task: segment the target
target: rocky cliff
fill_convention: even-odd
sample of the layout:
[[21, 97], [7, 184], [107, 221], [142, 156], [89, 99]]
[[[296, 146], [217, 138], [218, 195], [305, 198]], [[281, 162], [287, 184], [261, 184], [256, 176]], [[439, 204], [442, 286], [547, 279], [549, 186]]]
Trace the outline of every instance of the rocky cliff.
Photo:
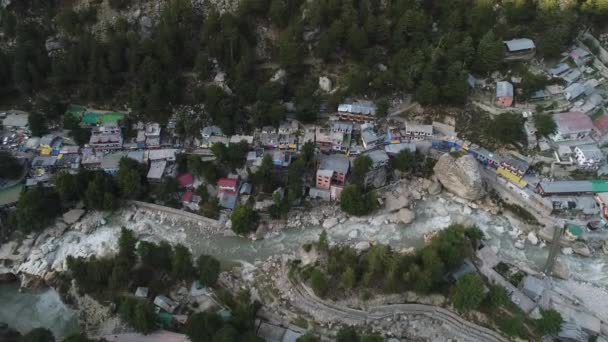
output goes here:
[[446, 189], [460, 197], [470, 200], [477, 200], [481, 198], [486, 194], [480, 168], [478, 163], [473, 156], [469, 155], [454, 157], [449, 154], [445, 154], [439, 159], [434, 168], [435, 175], [440, 182]]

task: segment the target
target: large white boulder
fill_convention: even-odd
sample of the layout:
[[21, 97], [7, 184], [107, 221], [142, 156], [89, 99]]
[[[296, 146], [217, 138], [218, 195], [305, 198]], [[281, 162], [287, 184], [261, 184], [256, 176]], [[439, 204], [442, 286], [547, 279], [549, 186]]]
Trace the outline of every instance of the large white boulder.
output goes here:
[[445, 154], [439, 158], [434, 168], [435, 175], [441, 184], [449, 191], [464, 199], [473, 200], [477, 200], [483, 197], [486, 193], [480, 167], [477, 161], [473, 156], [468, 154], [456, 157], [449, 154]]
[[397, 215], [398, 215], [399, 221], [405, 224], [409, 224], [414, 221], [415, 217], [415, 213], [412, 211], [406, 208], [401, 208], [403, 209], [400, 209]]
[[533, 245], [535, 245], [539, 242], [537, 237], [534, 232], [529, 232], [527, 236], [527, 240]]
[[332, 82], [328, 77], [322, 76], [320, 77], [319, 78], [319, 83], [318, 81], [319, 87], [320, 89], [326, 92], [331, 92], [332, 90]]

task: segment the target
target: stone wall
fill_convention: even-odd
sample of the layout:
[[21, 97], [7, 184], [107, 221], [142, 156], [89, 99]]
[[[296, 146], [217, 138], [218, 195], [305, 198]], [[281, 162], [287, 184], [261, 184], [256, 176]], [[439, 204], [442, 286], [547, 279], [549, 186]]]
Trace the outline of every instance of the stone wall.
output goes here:
[[143, 208], [151, 210], [161, 211], [166, 213], [179, 216], [188, 219], [199, 222], [201, 221], [210, 225], [219, 225], [220, 221], [205, 217], [200, 215], [185, 211], [164, 206], [154, 204], [145, 202], [135, 201], [130, 201], [131, 204], [137, 207]]

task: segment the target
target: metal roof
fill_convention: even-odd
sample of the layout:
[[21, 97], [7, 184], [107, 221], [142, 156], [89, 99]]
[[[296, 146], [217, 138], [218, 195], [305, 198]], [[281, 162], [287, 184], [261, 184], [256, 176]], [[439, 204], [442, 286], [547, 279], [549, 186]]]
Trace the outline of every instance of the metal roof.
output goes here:
[[375, 150], [364, 154], [367, 155], [372, 161], [374, 166], [375, 165], [380, 165], [388, 162], [389, 158], [388, 154], [383, 150]]
[[333, 171], [345, 174], [349, 171], [350, 163], [349, 158], [343, 155], [335, 154], [336, 155], [331, 155], [323, 157], [321, 161], [319, 169], [326, 170], [333, 170]]
[[416, 151], [416, 145], [413, 143], [400, 143], [396, 144], [389, 144], [385, 146], [385, 151], [390, 154], [396, 154], [403, 150], [408, 150], [413, 153]]
[[496, 83], [496, 96], [499, 97], [512, 97], [513, 95], [513, 86], [510, 82], [504, 81], [500, 81]]
[[577, 81], [581, 76], [582, 75], [580, 71], [576, 69], [570, 71], [561, 77], [564, 80], [569, 84]]
[[506, 155], [501, 157], [502, 161], [508, 165], [516, 168], [525, 172], [529, 167], [529, 163], [526, 161], [511, 155]]
[[358, 103], [355, 103], [351, 104], [340, 104], [338, 107], [338, 112], [342, 112], [358, 114], [373, 115], [375, 114], [376, 108], [375, 106], [371, 104]]
[[510, 52], [514, 52], [518, 51], [525, 50], [535, 49], [535, 45], [533, 41], [531, 39], [525, 38], [518, 38], [520, 39], [515, 39], [507, 41], [504, 41], [504, 43]]
[[592, 192], [593, 190], [592, 183], [589, 181], [556, 181], [552, 182], [542, 182], [539, 184], [545, 193], [556, 193], [554, 194], [563, 193], [569, 193]]
[[586, 144], [584, 145], [576, 146], [575, 149], [579, 150], [584, 156], [587, 159], [603, 159], [604, 156], [602, 152], [599, 147], [595, 144]]
[[549, 69], [549, 73], [553, 75], [554, 76], [558, 76], [569, 70], [570, 70], [570, 66], [566, 63], [560, 63], [553, 67], [554, 68]]
[[147, 178], [152, 179], [161, 179], [164, 173], [165, 168], [167, 163], [166, 160], [155, 160], [151, 162], [151, 163], [149, 171], [147, 175]]
[[553, 118], [556, 124], [556, 130], [561, 134], [566, 134], [583, 132], [587, 132], [593, 130], [594, 126], [589, 116], [581, 112], [567, 112], [565, 113], [554, 114]]

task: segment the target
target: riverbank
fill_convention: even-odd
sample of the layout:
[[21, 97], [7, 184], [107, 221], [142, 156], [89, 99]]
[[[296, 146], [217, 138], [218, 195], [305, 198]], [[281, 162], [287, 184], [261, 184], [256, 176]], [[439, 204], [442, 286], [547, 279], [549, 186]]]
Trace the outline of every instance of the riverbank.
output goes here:
[[[400, 251], [407, 252], [423, 245], [430, 236], [454, 223], [478, 226], [487, 236], [486, 244], [496, 249], [500, 258], [519, 267], [533, 272], [542, 270], [548, 250], [542, 243], [534, 244], [526, 239], [527, 235], [539, 228], [524, 223], [511, 214], [500, 214], [495, 204], [488, 198], [473, 202], [463, 200], [446, 192], [430, 194], [431, 180], [413, 180], [400, 183], [379, 192], [380, 197], [385, 199], [386, 207], [367, 217], [350, 217], [341, 212], [337, 205], [312, 203], [310, 207], [294, 210], [286, 221], [277, 221], [261, 235], [264, 239], [254, 241], [234, 235], [228, 224], [194, 220], [175, 213], [130, 205], [114, 213], [89, 212], [70, 227], [60, 219], [42, 233], [28, 236], [21, 242], [13, 241], [0, 247], [0, 258], [4, 271], [22, 275], [24, 279], [51, 279], [56, 273], [66, 270], [65, 260], [68, 255], [86, 257], [111, 255], [116, 252], [116, 243], [121, 226], [131, 230], [142, 240], [155, 242], [166, 241], [172, 244], [181, 243], [191, 249], [194, 257], [203, 254], [213, 255], [227, 265], [238, 262], [252, 269], [256, 261], [279, 255], [296, 256], [302, 245], [317, 240], [322, 230], [326, 230], [331, 244], [348, 244], [361, 251], [374, 243], [387, 244]], [[570, 268], [575, 279], [592, 281], [591, 285], [572, 280], [567, 281], [569, 288], [575, 288], [578, 297], [586, 288], [595, 293], [605, 293], [608, 275], [608, 257], [595, 258], [593, 263], [574, 255], [564, 255], [559, 258]], [[111, 333], [119, 324], [103, 325], [109, 316], [100, 313], [102, 309], [95, 306], [77, 303], [81, 310], [81, 323], [87, 332]], [[596, 300], [585, 296], [585, 304], [595, 308], [599, 316], [605, 317], [600, 303], [608, 305], [608, 294]], [[405, 224], [399, 214], [402, 208], [412, 212], [411, 222]], [[523, 239], [523, 250], [515, 245]]]

